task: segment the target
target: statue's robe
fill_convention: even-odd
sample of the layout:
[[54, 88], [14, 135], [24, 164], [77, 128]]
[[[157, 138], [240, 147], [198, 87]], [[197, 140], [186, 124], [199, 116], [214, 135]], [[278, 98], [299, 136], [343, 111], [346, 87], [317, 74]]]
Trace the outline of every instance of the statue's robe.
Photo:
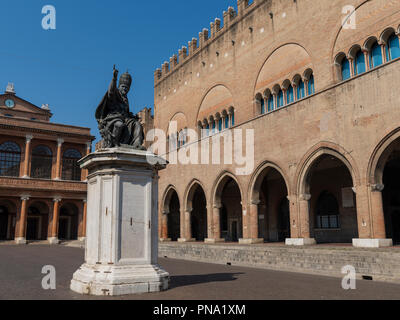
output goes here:
[[[114, 147], [120, 145], [128, 145], [140, 150], [144, 140], [144, 135], [143, 128], [139, 121], [138, 117], [129, 112], [129, 102], [127, 98], [123, 98], [119, 90], [115, 88], [112, 92], [108, 91], [107, 92], [100, 103], [96, 111], [96, 118], [99, 124], [100, 131], [105, 143], [105, 147]], [[117, 138], [113, 136], [114, 126], [117, 122], [121, 122], [125, 125], [118, 141], [114, 140]]]

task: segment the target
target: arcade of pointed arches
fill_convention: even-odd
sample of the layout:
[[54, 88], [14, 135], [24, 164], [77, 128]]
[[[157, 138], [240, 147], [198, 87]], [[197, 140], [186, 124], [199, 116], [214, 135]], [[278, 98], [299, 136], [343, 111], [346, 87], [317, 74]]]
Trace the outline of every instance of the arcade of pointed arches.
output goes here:
[[[315, 239], [317, 243], [352, 243], [353, 239], [392, 239], [395, 244], [400, 244], [400, 127], [381, 140], [370, 157], [369, 171], [361, 174], [354, 159], [341, 147], [332, 143], [323, 142], [313, 147], [301, 160], [296, 173], [291, 176], [277, 163], [265, 161], [258, 166], [245, 182], [229, 172], [222, 172], [214, 181], [212, 186], [208, 186], [199, 180], [193, 180], [180, 194], [178, 186], [169, 186], [165, 191], [161, 206], [163, 212], [169, 211], [169, 215], [163, 215], [160, 228], [161, 240], [170, 241], [240, 242], [245, 243], [272, 242], [283, 242], [290, 238]], [[174, 211], [173, 223], [167, 221], [172, 212], [165, 209], [171, 207]]]

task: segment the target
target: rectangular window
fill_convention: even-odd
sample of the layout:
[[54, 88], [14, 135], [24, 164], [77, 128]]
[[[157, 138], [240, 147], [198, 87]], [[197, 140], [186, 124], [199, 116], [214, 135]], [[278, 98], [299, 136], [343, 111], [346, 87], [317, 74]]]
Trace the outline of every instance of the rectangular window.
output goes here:
[[326, 216], [317, 216], [317, 228], [320, 229], [339, 229], [339, 216], [337, 215], [328, 215]]

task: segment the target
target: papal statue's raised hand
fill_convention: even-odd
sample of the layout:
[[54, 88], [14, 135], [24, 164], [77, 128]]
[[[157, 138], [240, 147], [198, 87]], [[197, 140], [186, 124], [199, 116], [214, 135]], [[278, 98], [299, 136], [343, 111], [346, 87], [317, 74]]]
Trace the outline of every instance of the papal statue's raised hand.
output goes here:
[[115, 64], [114, 66], [113, 69], [113, 78], [116, 79], [118, 78], [119, 71], [115, 68]]

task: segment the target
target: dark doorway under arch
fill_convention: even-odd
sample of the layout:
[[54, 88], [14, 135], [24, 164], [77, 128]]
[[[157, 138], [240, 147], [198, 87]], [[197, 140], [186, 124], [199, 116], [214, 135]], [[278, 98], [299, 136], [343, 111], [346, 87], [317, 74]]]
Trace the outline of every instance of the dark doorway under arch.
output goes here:
[[259, 238], [267, 242], [283, 242], [288, 238], [290, 238], [290, 215], [289, 202], [287, 198], [288, 193], [285, 181], [282, 175], [275, 168], [266, 168], [264, 172], [257, 179], [255, 186], [258, 190], [255, 190], [259, 197], [260, 203], [258, 207], [258, 222]]
[[196, 239], [196, 241], [203, 241], [207, 238], [208, 234], [207, 217], [207, 203], [205, 194], [203, 190], [200, 186], [197, 186], [195, 191], [193, 195], [192, 203], [193, 209], [191, 216], [191, 220], [192, 238]]
[[238, 242], [243, 236], [242, 210], [241, 199], [241, 193], [239, 187], [234, 179], [228, 177], [220, 183], [224, 183], [220, 196], [222, 206], [221, 211], [220, 218], [221, 238], [226, 240], [228, 242]]
[[398, 150], [396, 150], [392, 153], [387, 162], [384, 169], [383, 179], [384, 189], [382, 193], [383, 205], [385, 217], [385, 223], [387, 238], [393, 239], [394, 244], [400, 244], [400, 145]]
[[8, 238], [8, 234], [7, 236], [9, 224], [9, 213], [7, 207], [3, 206], [0, 206], [0, 240], [7, 240]]
[[34, 240], [46, 240], [47, 236], [48, 228], [48, 221], [49, 211], [48, 207], [45, 203], [41, 202], [36, 202], [30, 206], [29, 205], [27, 219], [26, 239], [31, 241]]
[[61, 207], [60, 211], [58, 229], [58, 238], [61, 240], [78, 240], [79, 215], [79, 210], [75, 205], [71, 203], [67, 203]]
[[311, 238], [315, 238], [318, 243], [352, 243], [353, 239], [358, 238], [358, 226], [355, 194], [352, 189], [354, 185], [352, 176], [347, 166], [343, 162], [333, 155], [324, 154], [315, 160], [310, 169], [306, 179], [309, 192], [311, 196], [309, 213], [310, 215], [310, 230]]
[[180, 236], [180, 204], [179, 200], [178, 195], [175, 190], [171, 196], [169, 204], [168, 223], [168, 238], [169, 238], [173, 241], [178, 241], [178, 240]]

